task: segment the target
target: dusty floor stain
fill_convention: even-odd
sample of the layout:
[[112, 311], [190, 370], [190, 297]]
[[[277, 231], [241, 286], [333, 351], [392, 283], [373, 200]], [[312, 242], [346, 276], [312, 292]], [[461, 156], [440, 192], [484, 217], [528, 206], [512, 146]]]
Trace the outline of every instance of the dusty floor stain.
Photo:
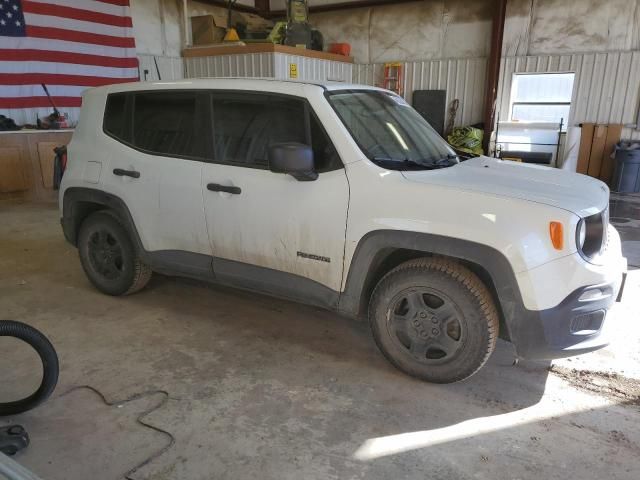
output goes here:
[[567, 368], [557, 365], [552, 365], [549, 369], [550, 372], [562, 378], [577, 388], [583, 390], [610, 398], [617, 401], [621, 400], [630, 405], [640, 406], [640, 380], [626, 377], [618, 373], [612, 372], [591, 371]]

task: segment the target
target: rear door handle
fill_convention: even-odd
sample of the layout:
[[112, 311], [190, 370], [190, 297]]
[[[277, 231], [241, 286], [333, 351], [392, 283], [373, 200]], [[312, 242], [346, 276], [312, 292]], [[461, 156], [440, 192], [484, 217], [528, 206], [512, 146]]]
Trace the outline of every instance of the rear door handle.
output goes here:
[[241, 194], [241, 189], [240, 187], [232, 186], [225, 186], [218, 184], [210, 183], [206, 186], [209, 191], [218, 192], [222, 192], [237, 195]]
[[132, 170], [126, 170], [118, 168], [117, 168], [113, 170], [113, 174], [117, 176], [128, 176], [134, 178], [139, 178], [140, 176], [140, 172]]

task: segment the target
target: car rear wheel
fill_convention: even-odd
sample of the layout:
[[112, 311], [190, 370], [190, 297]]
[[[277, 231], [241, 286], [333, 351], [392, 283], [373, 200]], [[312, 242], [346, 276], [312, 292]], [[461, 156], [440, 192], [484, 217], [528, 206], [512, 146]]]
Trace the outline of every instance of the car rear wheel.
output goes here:
[[498, 314], [491, 294], [479, 278], [466, 267], [449, 259], [432, 257], [412, 260], [402, 264], [385, 275], [376, 287], [370, 301], [369, 318], [376, 343], [390, 362], [404, 372], [412, 376], [435, 383], [450, 383], [463, 380], [474, 374], [485, 364], [495, 347], [498, 334]]
[[127, 232], [120, 222], [116, 215], [108, 211], [100, 211], [90, 215], [82, 224], [79, 232], [78, 243], [79, 254], [82, 266], [88, 278], [97, 289], [104, 293], [115, 296], [132, 294], [142, 289], [150, 280], [152, 273], [151, 268], [141, 260]]

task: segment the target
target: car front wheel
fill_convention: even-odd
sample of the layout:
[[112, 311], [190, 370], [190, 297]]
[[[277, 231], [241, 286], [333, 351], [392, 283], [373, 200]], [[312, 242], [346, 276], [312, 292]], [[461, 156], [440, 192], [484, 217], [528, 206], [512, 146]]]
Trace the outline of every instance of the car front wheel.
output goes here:
[[499, 325], [498, 314], [491, 293], [479, 278], [467, 268], [452, 260], [436, 257], [429, 257], [409, 261], [400, 265], [383, 277], [374, 290], [369, 307], [369, 318], [376, 343], [390, 362], [402, 371], [412, 376], [435, 383], [450, 383], [463, 380], [473, 375], [484, 365], [495, 348]]

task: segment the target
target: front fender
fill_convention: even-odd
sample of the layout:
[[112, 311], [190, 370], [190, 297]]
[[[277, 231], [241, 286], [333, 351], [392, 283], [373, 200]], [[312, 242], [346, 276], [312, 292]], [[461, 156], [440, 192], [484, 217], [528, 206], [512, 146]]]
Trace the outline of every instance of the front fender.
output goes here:
[[338, 310], [343, 314], [354, 317], [362, 313], [363, 303], [369, 301], [366, 297], [370, 294], [376, 271], [390, 252], [401, 249], [414, 252], [447, 256], [471, 263], [482, 268], [489, 275], [496, 298], [506, 332], [500, 332], [506, 335], [517, 348], [528, 344], [531, 336], [545, 336], [543, 332], [532, 331], [536, 326], [522, 324], [529, 314], [525, 307], [515, 274], [508, 260], [500, 251], [485, 245], [465, 240], [432, 234], [393, 230], [378, 230], [365, 235], [357, 245], [348, 273], [344, 290], [340, 297]]

